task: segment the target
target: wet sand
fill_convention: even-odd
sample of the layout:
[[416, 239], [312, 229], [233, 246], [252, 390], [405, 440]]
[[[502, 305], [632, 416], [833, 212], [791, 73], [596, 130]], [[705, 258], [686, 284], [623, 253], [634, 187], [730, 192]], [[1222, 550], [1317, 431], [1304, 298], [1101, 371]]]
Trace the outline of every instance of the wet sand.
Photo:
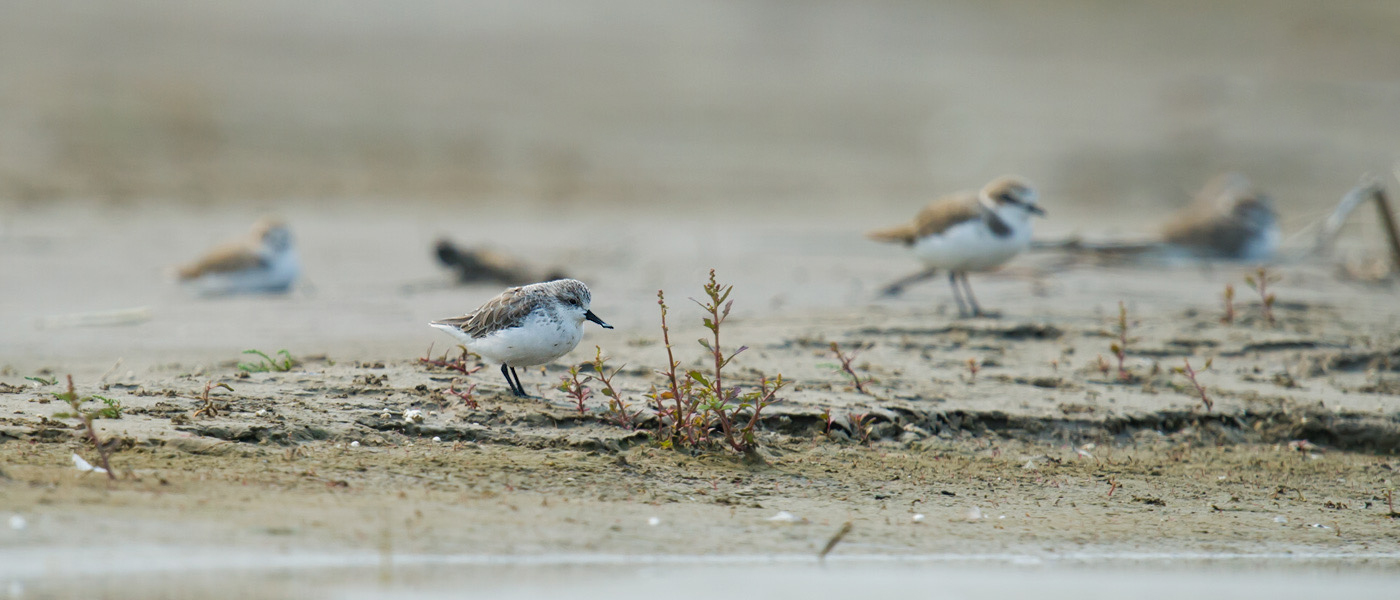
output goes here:
[[[850, 305], [806, 306], [788, 294], [840, 286], [824, 273], [895, 271], [899, 262], [873, 252], [844, 265], [807, 257], [814, 280], [742, 277], [724, 343], [749, 346], [730, 371], [746, 384], [778, 373], [795, 382], [765, 414], [757, 459], [719, 450], [694, 455], [660, 447], [647, 432], [654, 420], [632, 431], [607, 422], [600, 396], [581, 414], [556, 387], [567, 365], [588, 361], [596, 344], [623, 370], [616, 380], [627, 402], [642, 408], [664, 361], [653, 298], [612, 291], [643, 286], [634, 269], [594, 265], [595, 310], [621, 326], [615, 331], [590, 330], [580, 348], [555, 364], [521, 373], [535, 400], [511, 398], [491, 365], [468, 377], [418, 361], [432, 343], [443, 353], [448, 345], [424, 324], [429, 316], [495, 292], [490, 285], [412, 293], [390, 285], [366, 304], [336, 304], [330, 286], [290, 299], [242, 298], [203, 303], [169, 295], [169, 306], [210, 315], [235, 309], [260, 315], [202, 337], [229, 349], [152, 347], [111, 370], [107, 361], [77, 361], [78, 391], [122, 402], [123, 418], [96, 421], [102, 437], [118, 440], [116, 484], [72, 467], [72, 452], [97, 460], [47, 388], [22, 377], [26, 373], [64, 374], [62, 362], [41, 371], [10, 370], [0, 402], [7, 509], [31, 523], [4, 539], [59, 558], [76, 540], [98, 548], [137, 542], [163, 547], [275, 548], [292, 556], [335, 550], [436, 555], [530, 556], [542, 553], [813, 556], [843, 522], [855, 526], [836, 554], [1015, 554], [1053, 561], [1069, 553], [1326, 554], [1388, 564], [1400, 544], [1385, 498], [1397, 467], [1397, 314], [1388, 289], [1336, 283], [1332, 266], [1301, 264], [1277, 266], [1277, 325], [1266, 325], [1257, 301], [1241, 295], [1235, 324], [1220, 323], [1219, 292], [1228, 281], [1243, 289], [1244, 267], [1154, 269], [1063, 266], [1063, 256], [1031, 254], [1000, 275], [975, 278], [983, 303], [1002, 312], [998, 319], [956, 319], [942, 283], [920, 287], [893, 301], [872, 296], [879, 279], [851, 276]], [[290, 318], [296, 306], [349, 310], [364, 306], [392, 307], [355, 349], [344, 349]], [[34, 344], [56, 344], [52, 336], [89, 336], [97, 348], [182, 326], [158, 303], [149, 322], [123, 328], [64, 328], [35, 333]], [[292, 347], [300, 362], [288, 372], [240, 372], [241, 347], [277, 348], [234, 336], [306, 336]], [[698, 280], [670, 290], [674, 340], [699, 338]], [[1118, 299], [1130, 310], [1129, 382], [1119, 382], [1112, 351]], [[832, 341], [858, 353], [855, 370], [874, 381], [860, 394], [827, 348]], [[1214, 405], [1209, 412], [1175, 366], [1191, 360]], [[214, 390], [218, 415], [200, 414], [200, 393], [209, 381], [234, 388]], [[687, 366], [704, 367], [699, 345], [680, 341], [677, 354]], [[477, 409], [446, 393], [476, 382]], [[379, 347], [371, 335], [393, 336], [405, 338]], [[329, 323], [347, 320], [331, 312], [315, 317]], [[783, 510], [796, 522], [771, 521]]]

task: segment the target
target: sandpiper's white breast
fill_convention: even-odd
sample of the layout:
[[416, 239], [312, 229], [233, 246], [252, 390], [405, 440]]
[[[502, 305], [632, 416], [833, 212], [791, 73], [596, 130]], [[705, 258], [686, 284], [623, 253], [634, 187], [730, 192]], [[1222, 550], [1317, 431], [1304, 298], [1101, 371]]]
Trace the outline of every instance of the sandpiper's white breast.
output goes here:
[[500, 362], [512, 367], [523, 367], [548, 363], [573, 350], [583, 337], [583, 322], [571, 319], [545, 307], [539, 307], [528, 315], [519, 326], [498, 330], [481, 337], [464, 340], [466, 348], [493, 362]]

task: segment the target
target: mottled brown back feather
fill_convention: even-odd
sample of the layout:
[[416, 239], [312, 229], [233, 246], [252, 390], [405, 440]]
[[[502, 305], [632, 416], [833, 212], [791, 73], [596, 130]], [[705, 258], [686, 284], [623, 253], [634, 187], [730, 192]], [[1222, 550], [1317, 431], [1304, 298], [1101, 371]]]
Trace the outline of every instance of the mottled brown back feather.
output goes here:
[[456, 327], [474, 338], [479, 338], [497, 330], [506, 329], [518, 326], [535, 307], [539, 297], [524, 292], [524, 287], [514, 287], [506, 290], [468, 315], [436, 321], [434, 323]]
[[517, 327], [548, 296], [557, 295], [562, 299], [576, 299], [586, 306], [589, 302], [590, 295], [585, 285], [576, 280], [564, 279], [509, 288], [471, 313], [460, 317], [439, 320], [432, 323], [456, 327], [474, 338], [484, 337], [495, 331]]

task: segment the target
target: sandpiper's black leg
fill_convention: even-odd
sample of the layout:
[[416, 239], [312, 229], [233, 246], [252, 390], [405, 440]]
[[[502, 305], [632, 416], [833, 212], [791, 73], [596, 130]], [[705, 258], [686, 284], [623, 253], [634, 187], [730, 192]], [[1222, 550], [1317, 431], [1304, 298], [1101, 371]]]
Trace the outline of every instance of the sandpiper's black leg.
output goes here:
[[511, 379], [511, 369], [506, 364], [502, 364], [501, 371], [507, 382], [512, 394], [519, 396], [523, 394], [517, 389], [517, 383]]
[[961, 294], [958, 283], [958, 272], [953, 271], [949, 273], [949, 279], [953, 294], [959, 310], [959, 316], [964, 317], [970, 316]]
[[965, 271], [961, 275], [961, 280], [966, 291], [966, 295], [972, 308], [972, 316], [982, 316], [982, 312], [974, 295]]
[[514, 367], [510, 367], [510, 371], [514, 376], [515, 380], [514, 385], [514, 391], [517, 396], [522, 397], [529, 397], [520, 381], [518, 373]]

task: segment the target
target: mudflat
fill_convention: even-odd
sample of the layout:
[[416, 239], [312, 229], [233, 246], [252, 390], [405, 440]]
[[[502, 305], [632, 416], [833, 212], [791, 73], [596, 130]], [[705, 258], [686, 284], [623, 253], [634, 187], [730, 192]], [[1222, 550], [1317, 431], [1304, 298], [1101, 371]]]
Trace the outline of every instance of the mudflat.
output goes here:
[[[381, 578], [519, 589], [528, 581], [585, 582], [617, 598], [646, 564], [691, 568], [671, 582], [740, 578], [757, 590], [794, 580], [849, 590], [814, 564], [833, 539], [827, 564], [874, 563], [840, 573], [908, 595], [933, 577], [960, 590], [995, 580], [1052, 596], [1075, 581], [1122, 582], [1102, 573], [998, 571], [999, 566], [1147, 560], [1144, 588], [1174, 590], [1170, 561], [1192, 561], [1184, 571], [1240, 575], [1239, 565], [1345, 573], [1327, 591], [1392, 589], [1400, 536], [1393, 500], [1400, 436], [1400, 313], [1372, 210], [1358, 211], [1332, 255], [1312, 254], [1311, 228], [1363, 174], [1384, 175], [1394, 162], [1397, 14], [1389, 3], [1244, 2], [1107, 7], [1091, 2], [787, 4], [513, 3], [297, 8], [285, 3], [112, 3], [67, 9], [51, 3], [13, 3], [0, 27], [0, 501], [0, 576], [11, 596], [96, 592], [127, 596], [310, 595]], [[993, 318], [959, 319], [944, 281], [880, 298], [881, 286], [918, 268], [902, 249], [864, 240], [862, 232], [908, 219], [931, 198], [1015, 172], [1035, 183], [1050, 217], [1036, 224], [1037, 239], [1149, 239], [1208, 177], [1239, 169], [1276, 199], [1288, 252], [1268, 268], [1273, 320], [1248, 283], [1257, 265], [1109, 263], [1057, 251], [1033, 251], [970, 281]], [[427, 321], [465, 313], [501, 291], [501, 285], [455, 285], [431, 257], [440, 236], [587, 281], [609, 332], [590, 327], [580, 348], [553, 364], [520, 373], [531, 399], [511, 398], [493, 364], [468, 373], [423, 361], [458, 353]], [[720, 343], [739, 353], [726, 379], [745, 387], [781, 373], [788, 384], [758, 420], [755, 452], [666, 445], [654, 395], [666, 362], [656, 292], [665, 290], [674, 350], [684, 369], [708, 369], [699, 309], [693, 305], [711, 268], [735, 291]], [[196, 298], [172, 282], [169, 270], [268, 213], [291, 225], [306, 276], [287, 296]], [[556, 386], [601, 351], [631, 416], [612, 415], [596, 381], [582, 411]], [[70, 373], [85, 409], [112, 408], [95, 426], [117, 478], [75, 467], [102, 462], [80, 422], [58, 398]], [[1294, 572], [1232, 586], [1236, 598], [1313, 589]], [[883, 567], [900, 559], [954, 565], [915, 574]], [[754, 559], [793, 567], [746, 572], [727, 562]], [[292, 361], [279, 371], [248, 350]], [[988, 575], [961, 562], [995, 563]]]

